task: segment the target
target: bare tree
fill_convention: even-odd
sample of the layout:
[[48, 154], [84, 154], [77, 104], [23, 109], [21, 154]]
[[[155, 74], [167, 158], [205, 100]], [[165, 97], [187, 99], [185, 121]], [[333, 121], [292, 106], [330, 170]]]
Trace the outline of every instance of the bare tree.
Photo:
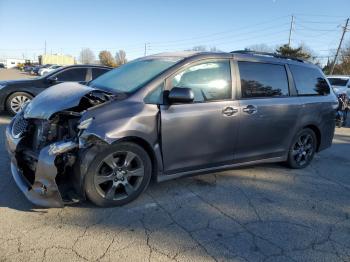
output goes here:
[[197, 45], [199, 46], [195, 46], [190, 50], [193, 51], [198, 51], [202, 52], [207, 51], [207, 50], [206, 46], [202, 45]]
[[127, 53], [123, 50], [119, 50], [116, 54], [115, 59], [117, 66], [123, 65], [123, 64], [127, 63], [126, 54]]
[[211, 48], [210, 46], [210, 51], [213, 52], [221, 52], [221, 50], [219, 50], [216, 46], [212, 46]]
[[109, 51], [104, 50], [99, 53], [99, 58], [102, 65], [104, 65], [112, 67], [116, 67], [117, 65], [115, 61], [115, 60], [112, 55]]
[[89, 64], [94, 62], [96, 58], [95, 57], [95, 56], [94, 52], [90, 49], [88, 48], [84, 48], [80, 53], [79, 59], [82, 64]]
[[[339, 59], [334, 69], [333, 74], [337, 74], [348, 75], [350, 74], [350, 41], [349, 41], [346, 46], [341, 49]], [[333, 60], [327, 62], [327, 64], [323, 69], [326, 74], [330, 74], [331, 68], [333, 64]]]

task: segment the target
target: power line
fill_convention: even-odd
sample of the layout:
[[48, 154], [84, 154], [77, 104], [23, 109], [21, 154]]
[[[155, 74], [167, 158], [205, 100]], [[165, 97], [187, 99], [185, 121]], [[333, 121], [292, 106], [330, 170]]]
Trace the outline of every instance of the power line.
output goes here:
[[345, 16], [337, 15], [321, 14], [312, 14], [298, 13], [294, 13], [294, 15], [301, 16], [319, 17], [323, 17], [338, 18], [342, 18]]
[[312, 31], [328, 32], [334, 32], [334, 30], [338, 27], [329, 28], [325, 29], [313, 28], [306, 26], [300, 23], [296, 23], [296, 25], [298, 25], [303, 29], [299, 29], [297, 30], [307, 31], [305, 30]]
[[[259, 29], [255, 29], [251, 31], [242, 33], [236, 33], [233, 35], [229, 35], [222, 37], [216, 38], [212, 38], [205, 41], [215, 44], [215, 41], [222, 40], [226, 40], [231, 39], [238, 40], [242, 38], [243, 37], [244, 38], [248, 35], [253, 35], [256, 33], [264, 32], [268, 31], [272, 29], [276, 29], [276, 26], [268, 27]], [[200, 42], [193, 42], [193, 41], [186, 43], [177, 44], [173, 43], [165, 45], [161, 45], [152, 43], [152, 46], [159, 47], [167, 47], [176, 46], [183, 45], [181, 46], [187, 45], [187, 46], [192, 44], [193, 45], [199, 44], [203, 44], [203, 40]], [[279, 26], [283, 25], [281, 26], [289, 25], [289, 23], [284, 23]], [[283, 32], [287, 31], [287, 28], [286, 28], [282, 30], [284, 31]], [[265, 35], [264, 33], [263, 37]]]
[[337, 25], [341, 23], [341, 21], [336, 21], [332, 22], [328, 21], [314, 21], [304, 20], [299, 18], [298, 20], [302, 22], [304, 24], [320, 24], [333, 25]]
[[241, 31], [247, 29], [254, 27], [254, 28], [258, 26], [268, 24], [275, 21], [280, 20], [284, 18], [286, 18], [289, 16], [280, 16], [282, 17], [273, 18], [275, 19], [266, 20], [262, 22], [250, 25], [245, 26], [243, 27], [235, 28], [219, 32], [212, 33], [210, 34], [200, 35], [193, 37], [181, 39], [167, 41], [157, 42], [152, 42], [152, 44], [163, 44], [172, 43], [185, 42], [191, 40], [196, 40], [206, 38], [210, 38], [214, 36], [219, 35], [235, 32]]
[[[291, 16], [283, 16], [265, 21], [259, 23], [231, 29], [219, 32], [214, 32], [209, 34], [199, 35], [187, 38], [160, 42], [149, 42], [129, 45], [125, 50], [130, 54], [134, 53], [140, 55], [147, 55], [150, 51], [159, 50], [172, 50], [176, 49], [180, 50], [188, 49], [196, 45], [200, 45], [213, 46], [226, 44], [226, 47], [233, 43], [237, 43], [253, 39], [256, 44], [263, 39], [265, 44], [272, 42], [271, 37], [276, 36], [280, 38], [288, 34], [288, 44], [296, 43], [296, 41], [303, 41], [305, 38], [307, 42], [316, 37], [317, 39], [312, 46], [317, 45], [322, 48], [326, 46], [330, 46], [335, 33], [338, 31], [335, 26], [339, 23], [333, 19], [320, 19], [314, 17], [321, 17], [324, 15], [309, 15], [296, 13]], [[70, 47], [64, 48], [60, 47], [61, 50], [74, 53], [82, 47]], [[120, 49], [120, 47], [95, 47], [90, 49], [96, 51], [104, 49]], [[24, 49], [0, 49], [0, 51], [8, 52], [15, 51], [21, 52]], [[25, 49], [33, 52], [44, 49], [41, 48]], [[286, 17], [292, 17], [292, 21], [285, 21]], [[275, 42], [286, 42], [281, 39]], [[273, 26], [267, 25], [275, 22]], [[46, 52], [46, 40], [45, 45], [44, 52]], [[298, 17], [305, 17], [305, 20]], [[331, 17], [341, 17], [339, 16], [328, 16]], [[152, 43], [152, 49], [149, 46]], [[285, 30], [277, 30], [283, 28]], [[324, 46], [320, 44], [325, 43]]]

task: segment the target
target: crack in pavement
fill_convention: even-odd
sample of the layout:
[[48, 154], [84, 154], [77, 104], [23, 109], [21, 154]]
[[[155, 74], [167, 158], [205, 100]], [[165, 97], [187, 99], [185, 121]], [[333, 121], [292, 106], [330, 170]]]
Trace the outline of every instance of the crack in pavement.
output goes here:
[[[187, 230], [187, 229], [177, 222], [175, 218], [174, 218], [172, 213], [167, 210], [160, 204], [158, 202], [152, 195], [148, 195], [154, 200], [152, 201], [156, 202], [163, 211], [168, 214], [168, 215], [175, 224], [183, 230], [190, 236], [193, 241], [197, 243], [197, 245], [201, 247], [209, 257], [210, 257], [216, 262], [218, 262], [218, 260], [209, 253], [206, 247], [203, 246], [199, 241], [194, 238], [191, 232]], [[177, 257], [178, 254], [176, 254], [173, 258]]]

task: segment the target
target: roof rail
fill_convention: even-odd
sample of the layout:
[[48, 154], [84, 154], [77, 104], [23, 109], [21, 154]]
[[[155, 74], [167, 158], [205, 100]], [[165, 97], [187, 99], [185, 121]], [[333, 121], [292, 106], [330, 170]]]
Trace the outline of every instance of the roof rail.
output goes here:
[[293, 57], [286, 56], [280, 55], [276, 53], [263, 52], [250, 50], [236, 50], [229, 53], [236, 54], [248, 54], [255, 55], [266, 56], [278, 58], [285, 59], [295, 60], [296, 61], [305, 63], [306, 61], [302, 59]]

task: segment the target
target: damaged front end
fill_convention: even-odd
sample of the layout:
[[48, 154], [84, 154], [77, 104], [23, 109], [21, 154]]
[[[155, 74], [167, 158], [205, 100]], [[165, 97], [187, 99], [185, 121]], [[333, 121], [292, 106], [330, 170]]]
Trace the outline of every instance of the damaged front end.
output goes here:
[[7, 149], [11, 157], [11, 169], [14, 179], [29, 201], [39, 206], [48, 207], [61, 207], [66, 203], [78, 202], [79, 196], [75, 195], [76, 190], [74, 181], [80, 150], [88, 145], [79, 143], [79, 137], [83, 126], [80, 120], [84, 112], [90, 108], [98, 106], [114, 99], [112, 94], [85, 86], [72, 83], [54, 86], [40, 94], [18, 114], [14, 118], [6, 130]]

